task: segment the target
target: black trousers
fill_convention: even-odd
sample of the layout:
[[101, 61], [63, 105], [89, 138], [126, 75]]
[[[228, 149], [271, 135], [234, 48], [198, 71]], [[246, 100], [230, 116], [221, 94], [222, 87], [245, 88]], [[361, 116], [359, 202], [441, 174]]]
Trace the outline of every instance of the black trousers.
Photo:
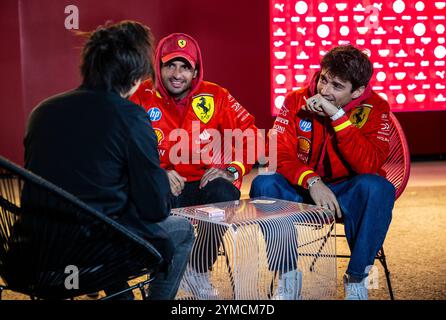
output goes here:
[[[210, 182], [202, 189], [199, 188], [200, 181], [192, 182], [186, 182], [185, 187], [180, 195], [176, 197], [172, 195], [172, 207], [175, 208], [190, 206], [209, 204], [213, 203], [240, 200], [240, 190], [227, 180], [223, 178], [217, 178]], [[193, 246], [191, 254], [191, 263], [193, 268], [198, 272], [207, 272], [215, 262], [218, 256], [218, 251], [227, 228], [222, 226], [206, 222], [200, 221], [198, 223], [196, 239]]]

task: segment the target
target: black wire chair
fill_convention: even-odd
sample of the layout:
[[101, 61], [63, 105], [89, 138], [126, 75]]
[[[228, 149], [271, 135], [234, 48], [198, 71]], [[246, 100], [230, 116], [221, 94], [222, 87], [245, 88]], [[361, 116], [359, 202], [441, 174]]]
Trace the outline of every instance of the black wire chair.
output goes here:
[[154, 278], [162, 262], [162, 258], [158, 251], [149, 243], [131, 232], [113, 220], [95, 210], [64, 190], [0, 156], [0, 276], [5, 284], [0, 286], [0, 299], [3, 290], [10, 290], [27, 295], [34, 299], [69, 299], [86, 294], [100, 291], [111, 286], [144, 276], [138, 283], [125, 289], [102, 298], [109, 299], [139, 287], [143, 299], [147, 298], [146, 287]]

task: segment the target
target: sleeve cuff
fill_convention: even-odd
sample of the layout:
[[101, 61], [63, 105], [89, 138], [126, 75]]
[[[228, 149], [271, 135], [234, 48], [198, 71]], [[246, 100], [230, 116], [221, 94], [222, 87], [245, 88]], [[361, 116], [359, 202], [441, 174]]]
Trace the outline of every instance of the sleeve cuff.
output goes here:
[[239, 177], [243, 177], [244, 176], [246, 172], [245, 167], [241, 162], [235, 161], [233, 162], [232, 162], [225, 167], [227, 167], [231, 166], [236, 168], [239, 173]]
[[343, 116], [345, 115], [345, 111], [341, 108], [337, 111], [337, 113], [330, 117], [332, 121], [335, 121], [339, 119]]
[[306, 170], [308, 171], [304, 171], [299, 177], [297, 184], [302, 187], [306, 189], [308, 189], [308, 185], [307, 181], [311, 178], [317, 176], [318, 176], [315, 172], [311, 170]]
[[351, 120], [350, 122], [349, 118], [345, 115], [334, 121], [332, 121], [332, 125], [335, 132], [339, 132], [352, 125]]

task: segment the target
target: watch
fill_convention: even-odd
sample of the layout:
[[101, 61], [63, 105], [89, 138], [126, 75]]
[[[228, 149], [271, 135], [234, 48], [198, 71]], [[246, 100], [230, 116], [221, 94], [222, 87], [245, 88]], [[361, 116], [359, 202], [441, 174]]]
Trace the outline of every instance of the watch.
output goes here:
[[236, 180], [239, 178], [239, 174], [237, 169], [235, 167], [231, 166], [230, 166], [226, 168], [226, 171], [230, 172], [233, 176], [235, 181]]

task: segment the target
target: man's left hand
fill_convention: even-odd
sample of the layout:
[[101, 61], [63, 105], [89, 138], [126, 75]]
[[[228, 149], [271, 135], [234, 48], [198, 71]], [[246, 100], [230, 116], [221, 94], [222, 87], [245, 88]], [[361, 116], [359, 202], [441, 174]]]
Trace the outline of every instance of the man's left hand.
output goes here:
[[330, 117], [337, 113], [339, 109], [329, 101], [327, 100], [319, 94], [316, 94], [306, 100], [306, 104], [303, 108], [303, 111], [304, 110], [315, 113], [319, 115], [324, 117], [328, 116]]
[[207, 170], [206, 170], [201, 179], [199, 188], [202, 188], [206, 186], [208, 182], [209, 182], [217, 178], [223, 178], [229, 181], [229, 182], [233, 182], [234, 180], [234, 176], [225, 170], [217, 168], [211, 168]]

